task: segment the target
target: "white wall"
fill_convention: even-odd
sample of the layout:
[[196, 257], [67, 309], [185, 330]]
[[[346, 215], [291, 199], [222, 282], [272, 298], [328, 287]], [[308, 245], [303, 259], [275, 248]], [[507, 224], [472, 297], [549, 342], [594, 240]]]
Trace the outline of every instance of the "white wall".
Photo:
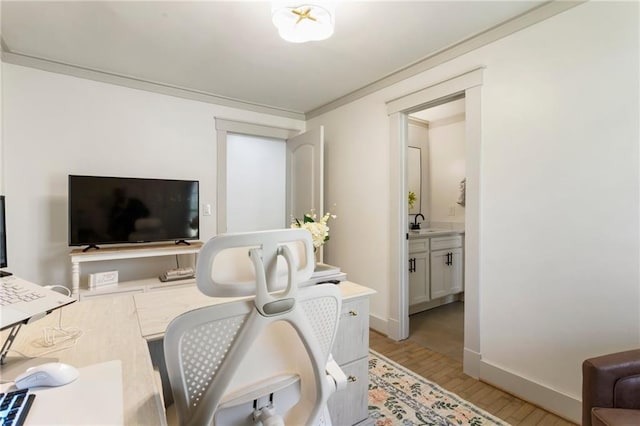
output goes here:
[[429, 157], [428, 170], [430, 183], [429, 216], [431, 222], [442, 223], [464, 223], [465, 215], [465, 209], [457, 203], [460, 193], [460, 182], [465, 176], [465, 125], [464, 116], [460, 116], [450, 120], [441, 120], [430, 123], [428, 136], [429, 144]]
[[[216, 134], [214, 120], [216, 116], [241, 121], [291, 128], [304, 128], [304, 122], [137, 90], [3, 63], [2, 77], [4, 173], [7, 204], [9, 270], [22, 277], [43, 284], [70, 284], [69, 248], [67, 244], [67, 174], [80, 174], [185, 179], [200, 180], [200, 204], [212, 204], [213, 216], [201, 216], [201, 239], [205, 240], [215, 235], [216, 165]], [[156, 260], [140, 259], [134, 263], [100, 264], [93, 269], [117, 268], [121, 270], [121, 280], [163, 271]], [[175, 259], [165, 259], [169, 267], [175, 267]]]
[[567, 399], [572, 403], [559, 407], [538, 394], [540, 403], [578, 422], [582, 359], [598, 354], [640, 346], [639, 241], [639, 87], [638, 4], [634, 2], [588, 2], [508, 37], [308, 121], [307, 126], [325, 124], [327, 147], [326, 191], [328, 204], [337, 203], [340, 210], [325, 254], [327, 263], [340, 265], [352, 280], [378, 290], [371, 303], [372, 316], [381, 323], [389, 317], [388, 292], [397, 290], [391, 277], [388, 251], [391, 225], [389, 215], [390, 191], [389, 130], [385, 102], [485, 65], [482, 93], [482, 123], [480, 155], [480, 239], [479, 278], [480, 344], [483, 365], [492, 366], [510, 379], [501, 383], [509, 392], [522, 393], [519, 383], [533, 384], [533, 391]]

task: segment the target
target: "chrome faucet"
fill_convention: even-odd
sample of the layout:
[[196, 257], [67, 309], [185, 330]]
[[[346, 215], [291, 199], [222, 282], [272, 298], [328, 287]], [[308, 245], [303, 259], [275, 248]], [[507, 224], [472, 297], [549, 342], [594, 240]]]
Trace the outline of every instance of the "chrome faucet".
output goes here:
[[414, 223], [411, 224], [411, 229], [420, 229], [420, 223], [418, 223], [418, 216], [420, 216], [424, 222], [424, 216], [420, 213], [419, 213], [414, 216]]

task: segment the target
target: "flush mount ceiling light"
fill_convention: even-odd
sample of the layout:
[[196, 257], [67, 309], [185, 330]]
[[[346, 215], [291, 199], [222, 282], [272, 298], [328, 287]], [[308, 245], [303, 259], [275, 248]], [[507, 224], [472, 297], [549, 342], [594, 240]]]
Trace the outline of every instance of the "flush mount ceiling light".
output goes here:
[[333, 34], [334, 28], [334, 16], [335, 6], [328, 2], [295, 4], [289, 3], [277, 2], [272, 5], [272, 19], [274, 24], [278, 29], [280, 36], [285, 40], [290, 42], [299, 43], [322, 40], [329, 38]]

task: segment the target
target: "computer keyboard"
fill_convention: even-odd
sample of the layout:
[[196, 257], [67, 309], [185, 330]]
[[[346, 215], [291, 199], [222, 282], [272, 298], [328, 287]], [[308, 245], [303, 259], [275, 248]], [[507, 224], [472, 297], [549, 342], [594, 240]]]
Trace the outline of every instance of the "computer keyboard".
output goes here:
[[13, 280], [0, 280], [0, 306], [7, 306], [15, 303], [32, 301], [44, 297], [44, 294], [24, 288], [19, 281]]
[[36, 395], [28, 392], [30, 391], [27, 389], [23, 389], [0, 394], [0, 426], [19, 426], [23, 424], [34, 400]]

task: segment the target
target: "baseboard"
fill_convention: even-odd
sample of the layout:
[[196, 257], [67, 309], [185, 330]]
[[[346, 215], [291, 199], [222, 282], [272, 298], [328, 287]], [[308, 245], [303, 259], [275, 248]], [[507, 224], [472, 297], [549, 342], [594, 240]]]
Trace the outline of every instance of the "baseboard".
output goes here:
[[465, 347], [463, 357], [463, 372], [473, 378], [478, 379], [480, 375], [480, 371], [481, 357], [480, 353], [471, 350]]
[[369, 317], [369, 324], [370, 328], [386, 336], [388, 335], [388, 321], [372, 314], [370, 314]]
[[480, 360], [480, 379], [523, 399], [541, 407], [548, 411], [578, 424], [581, 424], [581, 401], [576, 398], [528, 379], [490, 363], [485, 360]]

